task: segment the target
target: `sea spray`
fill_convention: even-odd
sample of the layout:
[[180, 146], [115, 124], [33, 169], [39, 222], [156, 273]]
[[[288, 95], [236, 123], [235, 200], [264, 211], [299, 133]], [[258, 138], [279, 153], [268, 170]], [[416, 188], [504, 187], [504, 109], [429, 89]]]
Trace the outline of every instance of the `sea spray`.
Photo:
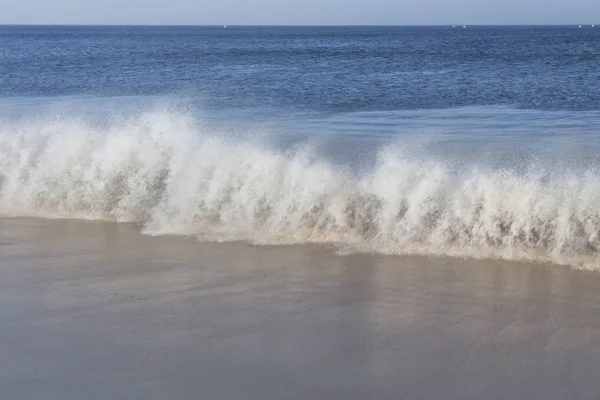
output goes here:
[[585, 169], [553, 169], [545, 165], [532, 165], [524, 170], [489, 168], [484, 165], [454, 165], [423, 153], [406, 152], [399, 143], [382, 147], [373, 166], [365, 172], [353, 174], [352, 169], [330, 162], [308, 145], [289, 150], [283, 150], [260, 141], [220, 135], [186, 113], [165, 110], [148, 112], [102, 125], [88, 123], [82, 118], [39, 119], [0, 123], [0, 215], [75, 218], [139, 223], [145, 233], [156, 235], [169, 234], [195, 235], [202, 240], [247, 240], [265, 243], [329, 243], [364, 251], [533, 260], [595, 268], [600, 265], [600, 173], [592, 167]]

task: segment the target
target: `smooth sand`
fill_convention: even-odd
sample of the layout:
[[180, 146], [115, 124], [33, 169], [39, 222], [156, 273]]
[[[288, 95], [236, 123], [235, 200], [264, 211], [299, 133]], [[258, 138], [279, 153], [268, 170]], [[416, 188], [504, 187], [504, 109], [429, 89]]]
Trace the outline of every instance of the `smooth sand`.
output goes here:
[[190, 238], [144, 237], [133, 226], [90, 222], [13, 219], [0, 219], [0, 399], [345, 399], [600, 399], [600, 273], [572, 270], [568, 268], [510, 263], [364, 255], [336, 256], [331, 248], [314, 246], [264, 247], [241, 244], [205, 244]]

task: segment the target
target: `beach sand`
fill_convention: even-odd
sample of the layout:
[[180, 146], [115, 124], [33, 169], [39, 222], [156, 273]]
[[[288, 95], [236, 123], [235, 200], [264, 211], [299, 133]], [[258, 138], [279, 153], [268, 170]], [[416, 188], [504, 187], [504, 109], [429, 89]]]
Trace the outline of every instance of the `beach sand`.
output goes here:
[[344, 399], [600, 399], [600, 273], [562, 267], [495, 261], [476, 261], [418, 257], [394, 257], [368, 254], [336, 255], [334, 248], [323, 246], [254, 246], [244, 243], [198, 243], [195, 238], [142, 236], [133, 225], [93, 222], [26, 219], [0, 219], [0, 398], [4, 399]]

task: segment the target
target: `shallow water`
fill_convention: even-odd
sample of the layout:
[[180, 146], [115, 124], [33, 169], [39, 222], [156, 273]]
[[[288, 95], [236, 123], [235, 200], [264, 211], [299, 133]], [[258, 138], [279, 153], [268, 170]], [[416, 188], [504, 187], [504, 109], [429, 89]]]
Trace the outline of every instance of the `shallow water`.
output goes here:
[[125, 224], [27, 219], [0, 219], [0, 295], [1, 341], [0, 390], [6, 398], [46, 399], [167, 398], [332, 398], [347, 399], [386, 398], [503, 399], [526, 398], [562, 399], [566, 398], [595, 399], [598, 394], [600, 319], [600, 277], [597, 273], [530, 264], [357, 254], [336, 257], [332, 248], [320, 246], [252, 246], [243, 243], [211, 244], [184, 238], [141, 236], [135, 228]]

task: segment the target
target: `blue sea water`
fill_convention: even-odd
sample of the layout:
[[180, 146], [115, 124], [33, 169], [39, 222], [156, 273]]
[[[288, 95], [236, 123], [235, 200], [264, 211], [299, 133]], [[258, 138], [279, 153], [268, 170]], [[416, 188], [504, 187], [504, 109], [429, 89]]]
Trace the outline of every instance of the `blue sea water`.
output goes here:
[[0, 26], [0, 214], [80, 218], [138, 222], [148, 234], [193, 234], [204, 240], [253, 240], [290, 243], [317, 242], [370, 251], [532, 259], [596, 268], [600, 257], [600, 29], [589, 26], [470, 27], [206, 27]]

